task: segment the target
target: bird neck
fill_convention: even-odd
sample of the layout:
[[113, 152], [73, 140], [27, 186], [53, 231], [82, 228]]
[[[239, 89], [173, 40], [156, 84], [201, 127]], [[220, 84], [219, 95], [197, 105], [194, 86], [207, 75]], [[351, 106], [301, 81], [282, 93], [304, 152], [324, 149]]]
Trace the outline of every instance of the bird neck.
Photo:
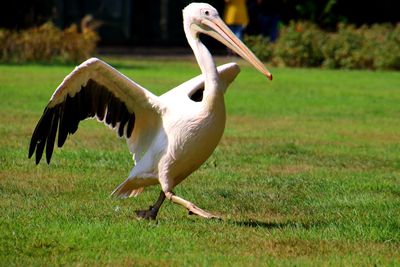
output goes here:
[[211, 108], [215, 104], [220, 102], [220, 98], [224, 99], [223, 98], [223, 90], [219, 90], [220, 84], [220, 80], [218, 72], [214, 61], [210, 52], [197, 36], [190, 38], [188, 38], [189, 43], [193, 51], [200, 68], [204, 77], [205, 81], [204, 89], [203, 100], [206, 105]]

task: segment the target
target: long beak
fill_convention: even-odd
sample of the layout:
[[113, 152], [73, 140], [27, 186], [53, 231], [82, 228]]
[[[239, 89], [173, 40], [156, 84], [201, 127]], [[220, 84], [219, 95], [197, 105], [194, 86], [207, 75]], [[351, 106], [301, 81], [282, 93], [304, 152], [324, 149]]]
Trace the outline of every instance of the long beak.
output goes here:
[[246, 46], [243, 42], [236, 37], [233, 33], [219, 17], [215, 17], [208, 19], [203, 19], [202, 23], [208, 26], [211, 29], [204, 32], [204, 33], [209, 35], [216, 39], [228, 47], [239, 55], [251, 64], [259, 71], [266, 76], [272, 81], [272, 75], [264, 65]]

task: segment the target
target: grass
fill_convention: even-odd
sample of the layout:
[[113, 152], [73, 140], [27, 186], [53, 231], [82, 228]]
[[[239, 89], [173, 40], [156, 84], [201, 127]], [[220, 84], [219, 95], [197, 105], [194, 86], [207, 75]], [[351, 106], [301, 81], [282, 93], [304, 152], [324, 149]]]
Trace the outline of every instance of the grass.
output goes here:
[[[139, 198], [124, 200], [110, 199], [109, 194], [128, 174], [133, 163], [123, 140], [115, 138], [115, 134], [94, 121], [84, 121], [76, 135], [68, 139], [63, 149], [55, 151], [51, 165], [41, 164], [37, 166], [26, 156], [31, 133], [53, 91], [74, 66], [18, 65], [0, 65], [0, 164], [0, 261], [2, 266], [23, 265], [124, 265], [175, 266], [188, 265], [243, 266], [289, 265], [340, 266], [360, 265], [397, 266], [400, 262], [400, 72], [341, 71], [310, 69], [272, 69], [275, 79], [272, 84], [244, 63], [242, 72], [227, 92], [226, 99], [228, 118], [225, 134], [220, 144], [210, 159], [176, 189], [176, 193], [206, 209], [223, 215], [223, 221], [206, 220], [189, 216], [182, 208], [168, 202], [164, 204], [156, 221], [135, 220], [134, 211], [149, 206], [158, 196], [159, 187], [148, 188]], [[158, 95], [199, 73], [198, 66], [191, 60], [124, 60], [112, 58], [108, 60], [122, 72]]]

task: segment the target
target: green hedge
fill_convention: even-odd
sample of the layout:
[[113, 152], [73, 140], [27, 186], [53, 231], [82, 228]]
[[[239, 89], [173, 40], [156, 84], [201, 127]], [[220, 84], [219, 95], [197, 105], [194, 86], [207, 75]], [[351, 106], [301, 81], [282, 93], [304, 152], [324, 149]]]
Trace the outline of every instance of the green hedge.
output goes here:
[[[340, 68], [353, 69], [357, 68], [376, 69], [400, 69], [400, 25], [378, 24], [370, 26], [364, 26], [357, 28], [352, 25], [339, 24], [336, 32], [325, 32], [310, 22], [291, 22], [290, 24], [281, 28], [279, 38], [276, 43], [270, 43], [267, 38], [260, 36], [245, 36], [245, 42], [259, 58], [265, 61], [271, 61], [274, 65], [301, 67], [314, 67], [321, 66], [327, 68]], [[95, 31], [88, 28], [80, 32], [75, 24], [62, 31], [50, 23], [46, 23], [41, 26], [17, 32], [4, 29], [0, 29], [0, 62], [79, 62], [85, 60], [93, 54], [99, 39]]]
[[59, 29], [51, 23], [46, 23], [40, 26], [21, 31], [12, 31], [5, 29], [0, 29], [0, 62], [9, 63], [36, 62], [78, 62], [86, 59], [92, 55], [96, 47], [98, 36], [95, 32], [89, 29], [84, 29], [81, 33], [75, 24], [64, 30]]
[[323, 31], [313, 24], [306, 22], [291, 22], [288, 26], [283, 26], [280, 32], [280, 36], [276, 43], [270, 43], [267, 38], [259, 36], [245, 36], [245, 42], [261, 59], [271, 61], [274, 65], [301, 67], [312, 67], [321, 66], [327, 68], [368, 69], [400, 69], [400, 25], [378, 24], [370, 26], [364, 26], [357, 28], [352, 25], [339, 24], [336, 32], [327, 32]]

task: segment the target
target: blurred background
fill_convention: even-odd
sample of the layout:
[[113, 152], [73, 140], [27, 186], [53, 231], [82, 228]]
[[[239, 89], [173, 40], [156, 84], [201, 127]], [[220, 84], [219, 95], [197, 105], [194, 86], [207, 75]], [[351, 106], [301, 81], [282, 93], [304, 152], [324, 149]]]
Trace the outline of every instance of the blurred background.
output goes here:
[[[91, 14], [93, 18], [102, 22], [97, 31], [100, 37], [100, 45], [170, 46], [186, 46], [186, 41], [183, 32], [181, 10], [192, 1], [183, 0], [49, 0], [15, 0], [1, 3], [4, 7], [0, 9], [0, 28], [15, 29], [21, 30], [51, 21], [58, 27], [63, 29], [74, 23], [79, 24], [84, 16]], [[292, 20], [306, 20], [315, 23], [324, 29], [331, 30], [335, 28], [338, 23], [343, 22], [357, 25], [379, 23], [398, 23], [400, 15], [398, 1], [394, 0], [365, 1], [357, 0], [292, 0], [270, 1], [266, 1], [279, 15], [280, 23], [286, 24]], [[246, 30], [252, 34], [257, 34], [257, 28], [251, 7], [256, 0], [248, 0], [250, 23]], [[223, 15], [225, 0], [214, 0], [212, 1], [202, 1], [212, 4]]]
[[[351, 0], [211, 0], [205, 1], [213, 5], [231, 28], [260, 59], [276, 66], [341, 68], [350, 69], [385, 69], [400, 70], [400, 44], [399, 1], [393, 0], [365, 1]], [[2, 3], [0, 10], [0, 62], [7, 63], [39, 62], [54, 63], [78, 63], [94, 55], [127, 55], [162, 56], [192, 55], [182, 28], [182, 9], [192, 1], [186, 0], [60, 0], [15, 0]], [[203, 40], [214, 54], [226, 55], [230, 52], [218, 42], [205, 37]]]

